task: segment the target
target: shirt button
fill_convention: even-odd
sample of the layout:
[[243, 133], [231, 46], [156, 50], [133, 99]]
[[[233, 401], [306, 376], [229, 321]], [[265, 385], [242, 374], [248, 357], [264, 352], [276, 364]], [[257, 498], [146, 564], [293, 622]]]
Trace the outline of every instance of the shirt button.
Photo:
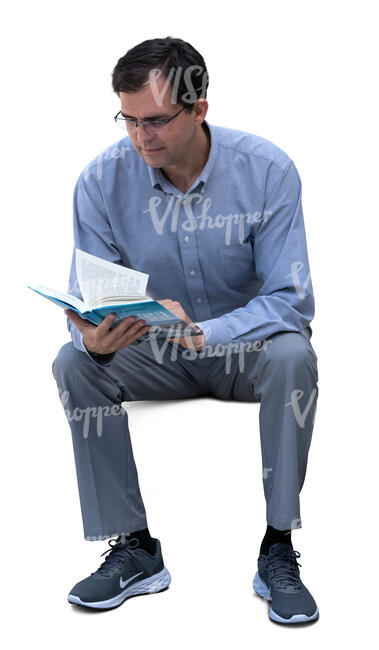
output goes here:
[[197, 298], [197, 303], [201, 303], [202, 301], [202, 299], [201, 298]]
[[193, 270], [191, 270], [190, 273], [191, 276], [194, 276], [196, 272]]
[[184, 238], [184, 239], [187, 243], [190, 239], [190, 238], [187, 234]]

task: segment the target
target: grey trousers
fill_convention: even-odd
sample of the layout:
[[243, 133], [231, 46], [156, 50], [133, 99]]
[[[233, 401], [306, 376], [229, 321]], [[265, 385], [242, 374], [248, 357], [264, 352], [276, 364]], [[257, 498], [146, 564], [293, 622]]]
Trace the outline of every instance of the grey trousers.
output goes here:
[[280, 332], [273, 335], [254, 350], [241, 346], [238, 351], [227, 351], [218, 356], [207, 356], [185, 349], [179, 344], [166, 341], [158, 347], [148, 341], [119, 350], [108, 367], [100, 367], [83, 352], [76, 349], [71, 341], [61, 347], [52, 365], [53, 375], [57, 383], [59, 397], [65, 411], [71, 431], [85, 540], [101, 540], [147, 528], [146, 512], [141, 495], [128, 424], [128, 414], [120, 402], [140, 400], [165, 400], [210, 396], [224, 400], [260, 402], [259, 415], [263, 489], [266, 502], [266, 523], [282, 531], [301, 527], [299, 495], [304, 482], [318, 396], [317, 358], [310, 341], [312, 330], [309, 326], [300, 332]]

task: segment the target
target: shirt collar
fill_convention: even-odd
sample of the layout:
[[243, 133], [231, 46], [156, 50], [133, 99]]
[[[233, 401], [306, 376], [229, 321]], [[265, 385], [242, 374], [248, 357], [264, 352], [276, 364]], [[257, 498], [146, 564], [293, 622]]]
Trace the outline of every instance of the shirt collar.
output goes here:
[[185, 194], [181, 193], [165, 176], [162, 172], [160, 168], [155, 168], [147, 165], [151, 183], [154, 188], [160, 189], [166, 193], [175, 195], [181, 198], [185, 197], [201, 183], [205, 185], [210, 176], [214, 166], [218, 151], [218, 142], [214, 126], [204, 120], [203, 123], [208, 127], [210, 135], [210, 148], [207, 162], [197, 178]]

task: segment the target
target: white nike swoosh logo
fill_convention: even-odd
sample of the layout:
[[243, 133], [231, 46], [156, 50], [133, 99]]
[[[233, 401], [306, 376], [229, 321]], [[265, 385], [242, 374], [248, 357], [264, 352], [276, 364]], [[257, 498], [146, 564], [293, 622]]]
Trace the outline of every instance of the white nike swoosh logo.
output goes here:
[[123, 580], [121, 576], [120, 579], [120, 586], [122, 589], [132, 580], [136, 577], [142, 574], [143, 572], [143, 571], [138, 573], [124, 581]]

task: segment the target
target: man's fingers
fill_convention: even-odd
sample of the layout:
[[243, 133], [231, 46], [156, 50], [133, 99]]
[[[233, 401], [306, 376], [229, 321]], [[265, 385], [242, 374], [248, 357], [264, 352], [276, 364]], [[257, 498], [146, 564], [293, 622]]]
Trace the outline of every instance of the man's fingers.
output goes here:
[[69, 309], [65, 309], [64, 312], [68, 318], [69, 317], [73, 322], [76, 316], [76, 312], [73, 311]]
[[[115, 334], [116, 338], [117, 337], [126, 330], [137, 320], [135, 316], [128, 316], [118, 323], [115, 327], [110, 330], [109, 334], [111, 335]], [[112, 321], [110, 318], [110, 323], [111, 325]], [[105, 322], [104, 320], [102, 324]]]
[[[126, 340], [133, 338], [138, 331], [138, 337], [142, 332], [142, 328], [146, 328], [144, 320], [132, 315], [125, 318], [114, 327], [110, 329], [115, 319], [114, 314], [108, 314], [98, 326], [97, 326], [82, 318], [75, 312], [68, 309], [64, 312], [74, 323], [82, 333], [88, 333], [88, 329], [96, 328], [96, 340], [101, 340], [110, 345], [126, 338]], [[143, 331], [148, 331], [149, 326]]]
[[102, 334], [108, 332], [109, 329], [112, 323], [115, 319], [115, 316], [112, 314], [108, 314], [103, 320], [97, 327], [98, 331]]
[[120, 326], [120, 335], [125, 336], [127, 335], [132, 336], [143, 327], [146, 325], [144, 319], [138, 319], [132, 316], [127, 318]]
[[116, 341], [119, 337], [131, 336], [143, 326], [145, 325], [145, 321], [143, 319], [139, 319], [135, 316], [132, 315], [125, 318], [114, 328], [109, 332], [110, 337]]
[[107, 342], [110, 346], [115, 345], [123, 347], [132, 343], [140, 336], [148, 331], [151, 327], [150, 325], [146, 325], [139, 319], [130, 316], [126, 318], [114, 328], [110, 332]]
[[95, 327], [95, 325], [94, 325], [87, 320], [80, 317], [77, 313], [70, 309], [67, 309], [63, 311], [67, 316], [77, 327], [80, 331], [81, 331], [86, 328], [88, 329], [90, 327]]

